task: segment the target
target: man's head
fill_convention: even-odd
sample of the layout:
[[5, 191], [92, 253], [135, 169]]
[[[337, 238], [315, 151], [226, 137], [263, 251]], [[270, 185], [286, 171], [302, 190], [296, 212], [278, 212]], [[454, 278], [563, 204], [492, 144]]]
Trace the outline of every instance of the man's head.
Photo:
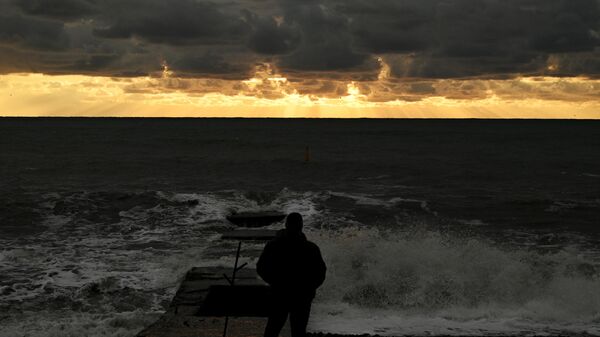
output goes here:
[[288, 231], [294, 233], [300, 233], [302, 230], [303, 224], [303, 220], [301, 214], [294, 212], [292, 213], [291, 213], [287, 216], [285, 226]]

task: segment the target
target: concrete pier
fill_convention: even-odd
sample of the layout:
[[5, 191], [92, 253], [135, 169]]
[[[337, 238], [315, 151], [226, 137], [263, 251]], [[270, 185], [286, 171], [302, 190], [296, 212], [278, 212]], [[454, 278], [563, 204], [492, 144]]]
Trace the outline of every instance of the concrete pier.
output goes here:
[[[228, 322], [227, 336], [244, 337], [259, 337], [263, 335], [267, 314], [269, 290], [268, 286], [259, 278], [254, 269], [242, 269], [237, 272], [235, 284], [233, 291], [223, 274], [231, 274], [231, 268], [211, 267], [204, 268], [193, 268], [187, 273], [168, 310], [153, 324], [136, 335], [140, 337], [222, 337], [226, 315], [230, 316]], [[289, 336], [289, 330], [286, 326], [282, 332], [282, 336]]]
[[[140, 337], [223, 337], [224, 328], [227, 320], [227, 337], [262, 337], [267, 320], [271, 294], [269, 286], [258, 276], [255, 269], [247, 268], [241, 268], [236, 271], [234, 285], [230, 283], [233, 276], [233, 267], [195, 267], [187, 272], [168, 309], [157, 321], [136, 335]], [[223, 234], [222, 239], [240, 241], [266, 241], [271, 239], [276, 235], [276, 231], [270, 230], [237, 230]], [[288, 323], [281, 333], [282, 337], [291, 336]]]

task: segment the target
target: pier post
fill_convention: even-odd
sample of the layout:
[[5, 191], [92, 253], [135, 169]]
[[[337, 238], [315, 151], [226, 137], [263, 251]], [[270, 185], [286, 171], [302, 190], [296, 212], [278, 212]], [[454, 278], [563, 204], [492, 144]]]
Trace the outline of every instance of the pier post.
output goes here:
[[305, 147], [305, 152], [304, 159], [307, 164], [310, 160], [310, 147], [308, 146]]
[[[235, 286], [235, 282], [236, 274], [238, 270], [238, 264], [241, 248], [242, 242], [241, 240], [238, 244], [234, 266], [231, 280], [228, 279], [226, 275], [224, 275], [225, 277], [229, 282], [232, 287]], [[226, 316], [225, 319], [223, 334], [223, 337], [226, 337], [228, 325], [229, 317], [230, 316]], [[243, 268], [246, 264], [243, 264], [239, 269]]]

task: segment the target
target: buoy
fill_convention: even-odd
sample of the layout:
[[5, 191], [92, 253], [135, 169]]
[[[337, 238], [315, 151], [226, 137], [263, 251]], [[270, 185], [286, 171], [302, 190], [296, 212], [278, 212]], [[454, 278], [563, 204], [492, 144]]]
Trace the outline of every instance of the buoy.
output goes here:
[[305, 149], [305, 157], [304, 155], [305, 162], [309, 162], [310, 160], [310, 150], [309, 146], [306, 146]]

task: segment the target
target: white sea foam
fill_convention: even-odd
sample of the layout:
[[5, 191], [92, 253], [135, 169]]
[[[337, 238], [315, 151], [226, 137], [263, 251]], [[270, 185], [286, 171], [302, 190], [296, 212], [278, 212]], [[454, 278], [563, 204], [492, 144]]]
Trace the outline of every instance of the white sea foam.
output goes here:
[[104, 313], [100, 314], [90, 313], [60, 312], [43, 311], [35, 314], [37, 315], [21, 320], [5, 320], [0, 327], [0, 337], [13, 337], [17, 336], [40, 337], [66, 337], [99, 336], [129, 337], [134, 335], [146, 326], [152, 323], [161, 313], [150, 313], [138, 310], [136, 311], [117, 313]]
[[378, 180], [391, 177], [390, 175], [384, 174], [382, 175], [372, 176], [362, 177], [358, 177], [357, 180], [367, 180], [365, 181], [374, 180]]
[[[387, 198], [359, 193], [327, 192], [300, 192], [284, 189], [278, 192], [257, 196], [240, 191], [226, 191], [187, 194], [160, 192], [149, 202], [118, 210], [117, 217], [95, 223], [97, 203], [91, 194], [65, 196], [49, 195], [48, 198], [72, 200], [64, 214], [52, 214], [52, 207], [45, 207], [47, 231], [37, 235], [28, 243], [0, 240], [4, 249], [0, 253], [0, 269], [12, 282], [0, 286], [0, 304], [18, 303], [20, 311], [9, 311], [2, 320], [0, 336], [12, 336], [26, 333], [31, 336], [53, 335], [58, 336], [130, 336], [155, 319], [172, 297], [179, 282], [189, 268], [196, 266], [233, 266], [235, 244], [217, 241], [221, 232], [234, 228], [223, 218], [232, 211], [279, 210], [287, 213], [295, 211], [304, 214], [307, 237], [319, 244], [328, 265], [328, 277], [316, 299], [311, 327], [316, 330], [341, 333], [376, 333], [384, 335], [415, 334], [486, 334], [534, 331], [596, 332], [600, 309], [600, 268], [580, 246], [558, 248], [553, 254], [542, 254], [522, 248], [503, 250], [482, 239], [458, 239], [435, 232], [414, 231], [394, 225], [398, 232], [371, 230], [369, 225], [346, 220], [343, 214], [327, 209], [325, 202], [332, 196], [351, 198], [356, 204], [390, 209], [400, 203], [413, 202], [426, 209], [427, 205], [424, 201], [398, 197]], [[244, 244], [243, 261], [253, 265], [262, 244]], [[322, 226], [333, 222], [336, 226]]]
[[478, 316], [471, 319], [456, 319], [451, 316], [414, 314], [390, 310], [381, 310], [360, 308], [343, 303], [339, 304], [326, 304], [316, 303], [313, 307], [312, 315], [308, 326], [309, 330], [342, 334], [374, 334], [386, 336], [430, 336], [434, 335], [451, 336], [480, 336], [484, 335], [501, 336], [580, 335], [600, 335], [600, 329], [594, 323], [586, 322], [542, 322], [520, 318], [518, 309], [508, 312], [505, 317], [486, 316], [482, 308]]
[[159, 192], [159, 196], [169, 200], [186, 203], [190, 202], [194, 203], [189, 212], [188, 223], [198, 223], [210, 221], [223, 221], [227, 215], [236, 212], [277, 211], [281, 211], [285, 213], [296, 212], [301, 212], [305, 218], [309, 219], [320, 213], [316, 208], [318, 199], [323, 197], [321, 194], [312, 192], [296, 192], [284, 188], [284, 189], [272, 195], [269, 201], [261, 201], [249, 198], [247, 194], [241, 191], [233, 190], [214, 193], [170, 193]]
[[426, 200], [420, 200], [416, 199], [399, 197], [385, 198], [378, 198], [367, 194], [357, 193], [352, 193], [332, 191], [333, 192], [329, 192], [330, 195], [335, 196], [352, 199], [358, 205], [381, 206], [388, 208], [394, 207], [399, 204], [418, 204], [420, 208], [427, 212], [436, 214], [430, 209]]
[[457, 221], [460, 223], [470, 226], [487, 226], [488, 224], [483, 221], [479, 219], [458, 219]]
[[311, 238], [320, 244], [328, 265], [328, 278], [318, 294], [312, 328], [323, 331], [341, 333], [374, 333], [386, 335], [411, 334], [448, 334], [519, 333], [525, 331], [538, 331], [600, 332], [596, 324], [600, 318], [600, 267], [574, 250], [565, 249], [553, 254], [542, 254], [522, 249], [508, 251], [497, 248], [484, 241], [472, 239], [456, 239], [436, 233], [390, 233], [355, 228], [331, 232], [311, 232]]

